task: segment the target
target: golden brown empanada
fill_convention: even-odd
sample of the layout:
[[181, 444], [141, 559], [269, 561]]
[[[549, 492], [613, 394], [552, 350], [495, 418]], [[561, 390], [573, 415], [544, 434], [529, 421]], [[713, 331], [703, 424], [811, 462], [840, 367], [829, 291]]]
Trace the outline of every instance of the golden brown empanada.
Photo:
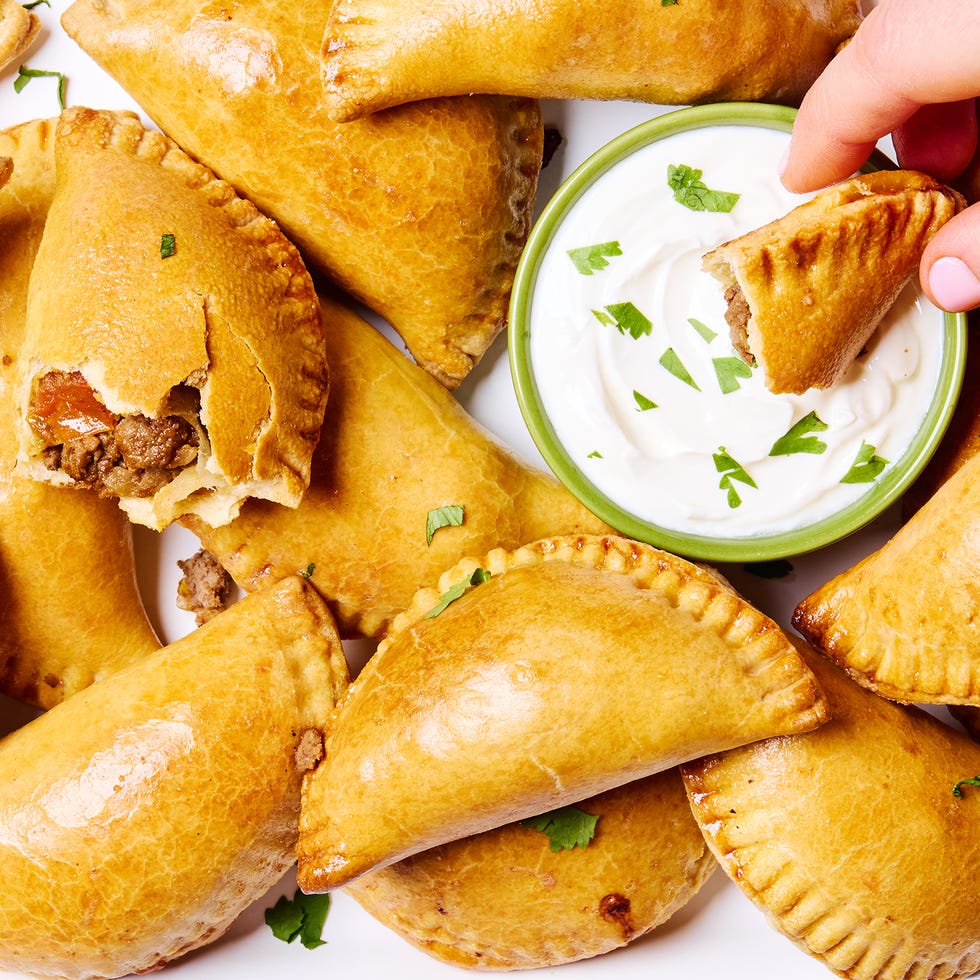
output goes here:
[[34, 12], [15, 0], [0, 0], [0, 70], [4, 69], [28, 50], [40, 31], [40, 20]]
[[972, 876], [963, 872], [975, 862], [980, 836], [980, 794], [973, 787], [960, 787], [961, 798], [953, 793], [959, 782], [980, 773], [980, 746], [922, 710], [893, 704], [859, 688], [831, 665], [810, 661], [830, 704], [830, 722], [812, 733], [767, 741], [685, 764], [682, 769], [693, 811], [716, 858], [735, 884], [763, 911], [773, 926], [840, 976], [860, 980], [902, 980], [965, 977], [980, 969], [980, 912]]
[[782, 0], [762, 6], [751, 2], [718, 3], [714, 0], [687, 0], [681, 3], [598, 3], [593, 0], [557, 0], [531, 5], [510, 0], [436, 0], [423, 6], [403, 0], [334, 0], [322, 44], [324, 90], [333, 119], [347, 120], [381, 109], [429, 97], [482, 92], [553, 98], [629, 99], [666, 104], [730, 100], [798, 101], [840, 45], [860, 23], [860, 6], [855, 0]]
[[[524, 464], [492, 438], [466, 414], [454, 397], [408, 359], [377, 330], [343, 306], [324, 299], [326, 319], [333, 325], [326, 340], [332, 380], [323, 433], [315, 454], [311, 484], [299, 508], [292, 512], [257, 500], [247, 501], [238, 518], [222, 528], [209, 528], [196, 519], [184, 521], [245, 589], [254, 589], [270, 578], [311, 570], [311, 581], [328, 600], [343, 632], [379, 636], [420, 587], [466, 554], [480, 554], [496, 546], [511, 548], [550, 534], [601, 532], [609, 530], [550, 475]], [[440, 527], [428, 543], [426, 529], [429, 513], [448, 506], [462, 508], [461, 525]]]
[[933, 234], [965, 204], [962, 196], [927, 175], [912, 171], [878, 171], [859, 175], [827, 189], [779, 219], [715, 248], [704, 256], [703, 267], [724, 286], [733, 344], [747, 362], [761, 365], [767, 386], [773, 392], [801, 393], [812, 387], [827, 388], [840, 379], [918, 268], [922, 251]]
[[19, 470], [26, 476], [66, 486], [88, 486], [117, 499], [131, 520], [158, 530], [188, 511], [218, 525], [232, 519], [244, 498], [254, 496], [295, 507], [308, 483], [311, 456], [320, 432], [328, 386], [323, 323], [312, 281], [299, 256], [274, 224], [160, 133], [145, 129], [136, 115], [75, 108], [61, 114], [56, 136], [56, 188], [30, 278], [21, 409]]
[[0, 191], [0, 590], [5, 598], [0, 608], [0, 691], [36, 706], [48, 707], [128, 663], [156, 650], [160, 646], [144, 611], [136, 581], [130, 524], [114, 503], [91, 494], [73, 494], [15, 475], [17, 407], [14, 396], [20, 371], [29, 276], [54, 190], [54, 124], [40, 119], [0, 132], [0, 155], [14, 161], [9, 181]]
[[901, 701], [980, 704], [980, 456], [974, 456], [881, 548], [824, 584], [800, 602], [793, 615], [793, 624], [817, 650], [846, 670], [857, 682], [883, 696]]
[[434, 101], [342, 127], [328, 121], [322, 106], [318, 56], [325, 14], [317, 5], [257, 0], [216, 5], [206, 0], [78, 0], [63, 15], [63, 25], [87, 53], [119, 81], [162, 130], [275, 219], [311, 264], [382, 316], [401, 334], [414, 358], [450, 388], [459, 384], [504, 325], [514, 271], [527, 234], [542, 155], [543, 127], [535, 102], [494, 97]]
[[7, 737], [0, 748], [0, 968], [56, 977], [114, 977], [151, 970], [220, 936], [242, 910], [268, 890], [292, 864], [302, 768], [320, 744], [320, 727], [348, 681], [341, 645], [323, 602], [297, 576], [243, 600], [187, 637], [78, 694]]
[[466, 967], [487, 970], [529, 969], [557, 965], [605, 953], [631, 943], [665, 922], [696, 894], [717, 866], [689, 809], [685, 790], [675, 768], [608, 791], [578, 804], [578, 809], [597, 818], [593, 840], [572, 850], [552, 849], [547, 835], [516, 823], [434, 848], [357, 879], [345, 890], [376, 919], [436, 959]]
[[313, 893], [342, 886], [367, 872], [428, 848], [565, 805], [710, 752], [777, 734], [811, 729], [825, 720], [825, 705], [809, 671], [780, 629], [708, 572], [674, 556], [620, 537], [567, 537], [545, 539], [512, 552], [496, 549], [481, 559], [466, 559], [441, 577], [437, 588], [420, 590], [353, 684], [325, 734], [325, 759], [304, 782], [298, 851], [300, 887]]

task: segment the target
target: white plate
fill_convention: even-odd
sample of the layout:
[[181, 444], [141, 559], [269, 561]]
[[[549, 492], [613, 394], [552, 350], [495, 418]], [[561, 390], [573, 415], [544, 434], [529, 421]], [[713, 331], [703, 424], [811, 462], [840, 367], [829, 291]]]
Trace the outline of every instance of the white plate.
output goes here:
[[[696, 899], [659, 930], [618, 952], [597, 959], [539, 971], [534, 975], [572, 980], [602, 980], [614, 968], [618, 980], [647, 980], [650, 976], [760, 980], [827, 978], [829, 971], [768, 926], [762, 914], [718, 870]], [[457, 980], [467, 973], [429, 958], [378, 924], [343, 894], [336, 894], [322, 935], [327, 944], [311, 951], [276, 940], [264, 923], [263, 913], [281, 894], [292, 894], [296, 883], [288, 878], [246, 912], [220, 941], [167, 967], [165, 976], [189, 980], [290, 976], [291, 980], [323, 980], [324, 976], [376, 980], [423, 978]], [[793, 561], [794, 572], [778, 581], [754, 577], [739, 566], [724, 566], [722, 570], [747, 597], [785, 627], [796, 603], [818, 585], [880, 545], [899, 526], [895, 510], [841, 544]], [[544, 104], [546, 125], [557, 127], [566, 141], [540, 179], [539, 201], [543, 203], [580, 162], [612, 137], [668, 108], [637, 104], [568, 102]], [[173, 640], [193, 628], [193, 617], [176, 609], [177, 559], [190, 556], [198, 547], [194, 536], [176, 527], [158, 535], [137, 527], [135, 534], [139, 576], [149, 614], [164, 639]], [[42, 38], [21, 62], [33, 69], [63, 72], [67, 77], [67, 104], [139, 110], [129, 97], [63, 34], [58, 24], [61, 4], [54, 6], [34, 8], [44, 24]], [[457, 393], [468, 411], [529, 462], [544, 465], [523, 424], [513, 391], [504, 341], [501, 337]], [[56, 79], [35, 78], [16, 94], [17, 63], [0, 74], [0, 127], [58, 113]], [[355, 662], [366, 654], [360, 643], [350, 651]], [[22, 976], [0, 971], [2, 979]]]

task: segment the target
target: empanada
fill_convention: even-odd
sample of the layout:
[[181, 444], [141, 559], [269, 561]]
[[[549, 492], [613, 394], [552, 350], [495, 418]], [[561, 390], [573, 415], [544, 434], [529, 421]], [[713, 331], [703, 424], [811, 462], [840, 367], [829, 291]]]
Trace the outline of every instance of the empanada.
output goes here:
[[680, 3], [600, 3], [593, 0], [550, 0], [532, 5], [510, 0], [438, 0], [422, 5], [402, 0], [334, 0], [322, 44], [324, 90], [333, 119], [347, 120], [384, 108], [429, 97], [480, 92], [555, 98], [629, 99], [666, 104], [730, 100], [798, 101], [841, 43], [857, 30], [861, 10], [856, 0], [780, 0], [761, 6], [751, 1], [720, 3], [715, 0], [686, 0]]
[[40, 119], [0, 132], [0, 155], [12, 161], [11, 176], [0, 192], [0, 586], [5, 597], [0, 609], [0, 691], [38, 707], [49, 707], [116, 669], [156, 650], [160, 646], [143, 608], [135, 574], [130, 524], [114, 503], [91, 494], [70, 493], [15, 475], [17, 412], [14, 396], [20, 372], [29, 276], [54, 190], [54, 124]]
[[264, 894], [292, 864], [301, 775], [321, 747], [320, 728], [348, 680], [341, 646], [322, 600], [296, 576], [247, 598], [185, 638], [80, 693], [8, 736], [0, 745], [0, 968], [65, 978], [112, 977], [151, 970], [220, 936], [243, 909]]
[[231, 519], [245, 497], [256, 496], [295, 508], [308, 484], [312, 452], [320, 433], [328, 386], [323, 323], [313, 284], [298, 254], [273, 223], [160, 133], [145, 129], [136, 115], [74, 108], [62, 113], [56, 135], [56, 189], [32, 270], [28, 297], [25, 376], [20, 394], [19, 472], [63, 486], [88, 486], [117, 499], [131, 520], [158, 530], [188, 511], [218, 525]]
[[857, 682], [883, 696], [901, 701], [980, 704], [980, 455], [966, 462], [887, 543], [851, 568], [843, 571], [801, 601], [793, 614], [793, 624], [817, 650], [846, 670]]
[[976, 789], [956, 785], [980, 772], [980, 746], [922, 710], [891, 703], [855, 686], [841, 672], [813, 657], [810, 663], [830, 702], [830, 721], [813, 733], [766, 741], [682, 765], [693, 812], [715, 856], [732, 881], [766, 914], [769, 923], [840, 976], [860, 980], [902, 980], [965, 977], [980, 969], [980, 911], [972, 875], [963, 872], [976, 859], [980, 838], [980, 796]]
[[710, 574], [682, 559], [620, 537], [567, 537], [546, 539], [511, 552], [497, 549], [480, 559], [466, 559], [441, 577], [437, 588], [421, 589], [354, 682], [326, 732], [324, 761], [304, 781], [298, 852], [298, 881], [305, 891], [326, 891], [349, 883], [360, 875], [423, 850], [565, 805], [722, 748], [815, 727], [826, 718], [821, 693], [792, 645], [775, 624]]
[[966, 204], [959, 194], [929, 176], [913, 171], [877, 171], [857, 176], [826, 189], [777, 220], [715, 248], [704, 256], [703, 269], [719, 280], [725, 290], [733, 345], [747, 362], [762, 367], [767, 388], [775, 393], [801, 393], [813, 387], [826, 389], [840, 379], [917, 270], [922, 251], [933, 234]]
[[0, 72], [28, 50], [40, 32], [40, 20], [34, 12], [15, 0], [0, 0]]
[[583, 800], [576, 809], [597, 818], [593, 840], [572, 849], [552, 848], [548, 835], [517, 823], [433, 848], [357, 879], [345, 890], [376, 919], [436, 959], [466, 967], [487, 970], [531, 969], [562, 964], [619, 949], [664, 923], [696, 894], [717, 866], [689, 809], [685, 789], [675, 768]]
[[543, 130], [539, 107], [532, 101], [493, 97], [434, 101], [342, 127], [328, 121], [322, 104], [318, 57], [325, 13], [319, 5], [258, 0], [215, 5], [208, 0], [77, 0], [63, 15], [63, 26], [85, 51], [116, 79], [165, 132], [271, 216], [301, 249], [307, 261], [384, 318], [399, 332], [416, 361], [447, 385], [454, 388], [480, 358], [504, 324], [514, 272], [530, 226], [532, 204], [542, 157]]
[[[254, 589], [268, 579], [309, 570], [311, 583], [327, 598], [344, 633], [379, 637], [396, 614], [407, 606], [416, 590], [466, 554], [480, 554], [496, 546], [511, 548], [550, 534], [601, 532], [609, 530], [550, 475], [528, 466], [490, 437], [460, 406], [454, 397], [405, 356], [383, 335], [351, 311], [324, 298], [325, 317], [332, 325], [327, 340], [332, 383], [323, 432], [315, 456], [310, 488], [295, 512], [252, 499], [229, 525], [211, 529], [197, 520], [183, 520], [244, 589]], [[428, 515], [445, 507], [458, 507], [461, 524], [441, 527], [427, 540]]]

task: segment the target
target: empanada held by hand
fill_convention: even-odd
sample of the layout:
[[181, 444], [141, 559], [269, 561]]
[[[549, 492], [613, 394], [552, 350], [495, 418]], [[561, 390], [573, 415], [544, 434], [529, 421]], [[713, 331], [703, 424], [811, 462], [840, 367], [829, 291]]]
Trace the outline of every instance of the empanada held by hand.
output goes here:
[[759, 363], [770, 391], [797, 393], [831, 386], [841, 378], [917, 270], [924, 247], [939, 228], [966, 205], [961, 195], [929, 176], [913, 171], [877, 171], [857, 176], [826, 189], [779, 219], [715, 248], [704, 256], [703, 269], [719, 280], [725, 290], [733, 345], [749, 364]]
[[348, 680], [342, 649], [326, 608], [315, 592], [296, 576], [240, 602], [183, 639], [78, 694], [7, 737], [0, 746], [0, 969], [65, 978], [115, 977], [152, 970], [219, 937], [242, 910], [270, 889], [292, 864], [302, 772], [320, 745], [320, 728]]
[[[462, 408], [454, 396], [401, 353], [385, 336], [350, 310], [324, 298], [324, 318], [332, 324], [326, 340], [331, 373], [331, 395], [307, 493], [296, 511], [255, 500], [247, 502], [234, 522], [214, 529], [197, 520], [183, 520], [244, 589], [252, 590], [269, 579], [311, 569], [310, 581], [327, 599], [344, 633], [379, 637], [420, 588], [466, 554], [481, 554], [495, 547], [513, 548], [549, 534], [600, 533], [609, 530], [550, 475], [527, 465], [495, 441]], [[429, 514], [445, 507], [456, 508], [461, 524], [444, 526], [427, 536]]]
[[857, 682], [883, 696], [901, 701], [980, 705], [980, 455], [975, 455], [963, 465], [883, 547], [830, 580], [800, 602], [793, 615], [793, 624], [817, 650], [848, 672]]
[[384, 108], [434, 96], [490, 92], [546, 98], [628, 99], [667, 104], [729, 100], [798, 101], [843, 41], [855, 31], [860, 21], [859, 4], [852, 0], [779, 0], [761, 6], [750, 1], [686, 0], [680, 3], [600, 3], [595, 0], [549, 0], [532, 4], [511, 0], [438, 0], [422, 5], [404, 0], [334, 0], [326, 26], [322, 49], [325, 94], [332, 117], [343, 121]]
[[543, 540], [511, 552], [496, 549], [481, 559], [467, 559], [443, 575], [436, 587], [420, 591], [352, 685], [326, 732], [324, 761], [304, 781], [298, 854], [300, 887], [322, 892], [349, 883], [362, 874], [428, 848], [554, 809], [711, 752], [773, 735], [809, 730], [825, 720], [825, 704], [812, 676], [780, 628], [708, 573], [684, 560], [623, 538], [570, 536]]
[[145, 613], [137, 585], [130, 524], [114, 503], [91, 494], [70, 493], [14, 474], [18, 412], [15, 396], [20, 375], [29, 276], [54, 190], [54, 123], [39, 119], [0, 132], [0, 155], [12, 161], [10, 178], [0, 192], [0, 486], [0, 586], [5, 600], [0, 605], [0, 692], [45, 709], [130, 662], [157, 650], [159, 643]]
[[322, 104], [319, 56], [325, 14], [321, 5], [260, 0], [215, 4], [207, 0], [78, 0], [63, 14], [63, 25], [80, 46], [121, 84], [163, 131], [273, 217], [312, 265], [393, 325], [418, 363], [450, 388], [459, 384], [504, 326], [514, 272], [528, 232], [542, 154], [543, 127], [537, 102], [495, 96], [432, 101], [342, 127], [328, 120]]
[[19, 472], [65, 486], [89, 486], [117, 500], [132, 520], [158, 530], [186, 512], [218, 525], [232, 519], [244, 498], [256, 496], [295, 508], [308, 483], [311, 457], [321, 427], [328, 385], [323, 324], [312, 282], [295, 248], [268, 219], [160, 133], [145, 129], [135, 115], [74, 108], [63, 113], [57, 125], [55, 192], [31, 274], [27, 311]]
[[980, 836], [980, 796], [973, 787], [956, 785], [980, 772], [980, 745], [920, 709], [893, 704], [860, 688], [834, 667], [814, 657], [809, 661], [830, 703], [830, 720], [816, 732], [762, 742], [685, 764], [682, 769], [693, 812], [722, 868], [775, 928], [838, 975], [856, 980], [904, 980], [966, 977], [980, 969], [980, 912], [973, 877], [963, 871], [977, 861]]
[[518, 822], [433, 848], [357, 879], [345, 890], [374, 917], [410, 943], [438, 959], [458, 966], [486, 970], [531, 969], [558, 965], [610, 952], [652, 932], [692, 899], [717, 866], [691, 813], [679, 774], [674, 768], [581, 801], [573, 809], [596, 819], [592, 840], [569, 849], [551, 846], [549, 835]]

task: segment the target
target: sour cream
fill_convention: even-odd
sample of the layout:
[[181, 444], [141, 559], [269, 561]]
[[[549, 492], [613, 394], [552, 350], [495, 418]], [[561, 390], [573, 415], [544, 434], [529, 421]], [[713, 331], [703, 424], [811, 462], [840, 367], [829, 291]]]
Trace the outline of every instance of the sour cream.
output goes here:
[[[788, 133], [762, 126], [722, 125], [676, 132], [631, 152], [586, 187], [563, 214], [539, 260], [528, 303], [527, 349], [540, 407], [570, 463], [600, 495], [640, 521], [686, 535], [742, 539], [793, 531], [834, 515], [861, 498], [900, 460], [919, 430], [936, 393], [945, 344], [944, 316], [910, 284], [844, 379], [832, 388], [778, 396], [767, 391], [761, 369], [748, 369], [732, 348], [720, 283], [700, 269], [702, 256], [713, 247], [785, 214], [808, 197], [787, 193], [776, 174]], [[692, 210], [677, 201], [667, 178], [671, 165], [699, 170], [704, 187], [740, 195], [730, 212]]]

